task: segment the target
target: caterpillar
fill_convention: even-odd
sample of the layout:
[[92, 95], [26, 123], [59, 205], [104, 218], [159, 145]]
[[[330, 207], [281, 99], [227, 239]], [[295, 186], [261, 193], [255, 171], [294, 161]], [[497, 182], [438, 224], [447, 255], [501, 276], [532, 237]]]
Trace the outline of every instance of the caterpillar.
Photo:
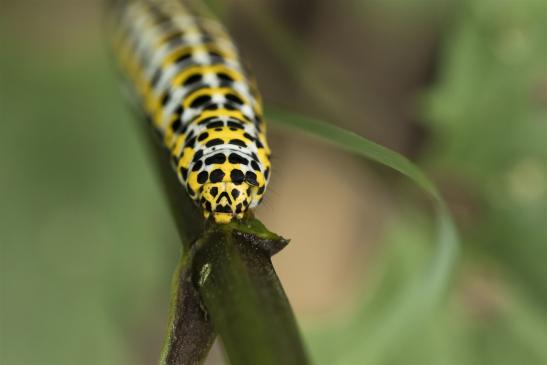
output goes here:
[[116, 0], [111, 2], [111, 10], [114, 15], [112, 44], [115, 56], [131, 90], [170, 154], [177, 176], [190, 197], [201, 210], [206, 219], [212, 216], [217, 223], [226, 224], [235, 218], [240, 219], [261, 202], [270, 177], [271, 163], [260, 96], [255, 82], [241, 62], [238, 51], [222, 25], [188, 1], [178, 0]]

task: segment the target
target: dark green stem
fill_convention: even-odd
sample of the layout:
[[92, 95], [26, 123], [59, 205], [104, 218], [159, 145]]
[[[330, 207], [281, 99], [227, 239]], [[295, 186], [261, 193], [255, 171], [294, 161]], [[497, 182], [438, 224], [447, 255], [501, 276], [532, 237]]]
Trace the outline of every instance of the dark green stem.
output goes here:
[[160, 365], [200, 364], [205, 360], [216, 335], [206, 313], [202, 308], [200, 296], [191, 279], [193, 272], [193, 261], [195, 250], [191, 249], [188, 253], [183, 254], [173, 278], [170, 314], [168, 324], [167, 337], [160, 358]]
[[199, 291], [213, 323], [221, 336], [228, 356], [232, 364], [267, 365], [287, 364], [304, 365], [309, 363], [301, 341], [295, 319], [286, 296], [271, 263], [270, 256], [286, 245], [287, 241], [266, 231], [257, 220], [250, 220], [245, 229], [251, 226], [255, 233], [246, 232], [242, 233], [237, 225], [218, 226], [212, 225], [199, 243], [194, 260], [194, 282]]

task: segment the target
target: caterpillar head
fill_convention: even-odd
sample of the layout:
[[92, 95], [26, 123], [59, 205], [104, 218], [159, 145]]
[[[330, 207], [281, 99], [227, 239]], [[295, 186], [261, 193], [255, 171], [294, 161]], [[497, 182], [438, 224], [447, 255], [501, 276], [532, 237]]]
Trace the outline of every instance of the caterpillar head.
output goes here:
[[242, 219], [251, 202], [251, 191], [250, 186], [246, 183], [236, 184], [232, 182], [220, 182], [218, 183], [206, 183], [203, 187], [200, 202], [205, 218], [207, 218], [212, 215], [217, 223], [228, 223], [232, 220], [234, 216], [239, 219]]

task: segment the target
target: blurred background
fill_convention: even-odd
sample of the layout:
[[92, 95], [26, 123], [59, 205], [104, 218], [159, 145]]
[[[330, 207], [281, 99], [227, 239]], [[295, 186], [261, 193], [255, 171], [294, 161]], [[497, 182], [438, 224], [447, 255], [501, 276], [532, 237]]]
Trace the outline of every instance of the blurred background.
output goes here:
[[[432, 205], [407, 179], [386, 168], [350, 156], [320, 142], [269, 124], [274, 167], [271, 189], [256, 215], [272, 230], [293, 240], [273, 261], [302, 327], [311, 356], [317, 364], [516, 365], [547, 365], [547, 29], [547, 2], [543, 0], [349, 0], [345, 1], [303, 0], [220, 1], [208, 2], [229, 29], [255, 73], [266, 103], [333, 122], [400, 152], [422, 167], [444, 193], [461, 233], [462, 250], [447, 296], [426, 319], [402, 331], [381, 331], [385, 324], [404, 319], [392, 316], [398, 297], [419, 274], [433, 251]], [[158, 359], [167, 318], [170, 279], [181, 247], [160, 183], [121, 92], [107, 46], [101, 1], [5, 1], [0, 9], [0, 363], [8, 365], [117, 364], [149, 365]], [[221, 349], [216, 345], [207, 364], [223, 364]]]

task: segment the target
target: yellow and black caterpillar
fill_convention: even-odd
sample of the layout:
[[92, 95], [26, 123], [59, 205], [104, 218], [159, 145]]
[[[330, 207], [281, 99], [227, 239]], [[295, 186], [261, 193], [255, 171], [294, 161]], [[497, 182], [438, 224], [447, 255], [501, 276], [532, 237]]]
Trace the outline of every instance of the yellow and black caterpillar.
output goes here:
[[261, 201], [269, 180], [270, 170], [270, 151], [267, 143], [260, 96], [253, 81], [240, 62], [238, 52], [223, 27], [216, 20], [197, 12], [184, 0], [118, 0], [111, 3], [115, 15], [114, 49], [121, 68], [149, 119], [162, 138], [165, 146], [170, 152], [177, 174], [192, 200], [201, 208], [206, 219], [212, 215], [217, 223], [229, 223], [234, 217], [241, 219], [248, 209], [256, 207]]

